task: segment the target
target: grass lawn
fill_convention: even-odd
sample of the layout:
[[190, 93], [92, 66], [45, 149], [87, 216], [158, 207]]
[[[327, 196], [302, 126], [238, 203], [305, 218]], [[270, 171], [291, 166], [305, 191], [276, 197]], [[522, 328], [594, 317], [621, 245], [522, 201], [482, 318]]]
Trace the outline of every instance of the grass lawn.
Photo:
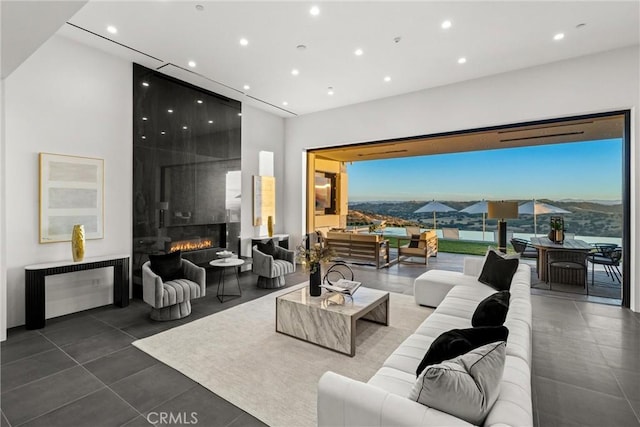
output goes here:
[[[497, 248], [497, 244], [494, 242], [479, 242], [459, 240], [447, 240], [439, 239], [438, 244], [438, 251], [442, 252], [475, 255], [485, 255], [488, 245]], [[507, 246], [507, 253], [511, 254], [515, 252], [509, 243]]]
[[[497, 244], [494, 242], [483, 242], [459, 240], [450, 240], [438, 239], [438, 251], [441, 252], [474, 255], [485, 255], [488, 245], [497, 248]], [[397, 238], [389, 236], [384, 237], [390, 241], [390, 247], [397, 247]], [[507, 253], [511, 254], [516, 253], [509, 243], [507, 246]], [[402, 244], [406, 244], [407, 240], [404, 238]]]

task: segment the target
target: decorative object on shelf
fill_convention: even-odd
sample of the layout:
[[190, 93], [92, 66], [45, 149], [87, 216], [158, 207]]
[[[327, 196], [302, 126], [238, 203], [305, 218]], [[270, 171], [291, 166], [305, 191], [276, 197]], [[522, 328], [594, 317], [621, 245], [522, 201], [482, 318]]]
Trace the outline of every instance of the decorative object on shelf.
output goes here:
[[84, 225], [87, 239], [100, 239], [104, 237], [103, 225], [104, 221], [103, 204], [104, 184], [104, 163], [102, 159], [44, 153], [40, 153], [40, 243], [44, 243], [70, 241], [72, 229], [75, 223], [80, 222]]
[[550, 230], [549, 239], [555, 243], [563, 244], [564, 238], [564, 220], [562, 216], [552, 216], [550, 219]]
[[269, 214], [267, 223], [268, 235], [269, 237], [273, 237], [274, 231], [273, 227], [274, 223], [273, 216]]
[[161, 201], [158, 203], [159, 215], [159, 228], [164, 228], [165, 224], [165, 213], [169, 208], [169, 203], [165, 201]]
[[[333, 252], [326, 244], [321, 234], [317, 232], [308, 234], [296, 248], [296, 261], [302, 265], [304, 269], [310, 273], [310, 296], [321, 296], [321, 291], [320, 286], [322, 282], [321, 263], [330, 261], [333, 256]], [[309, 241], [313, 238], [314, 242]]]
[[79, 262], [83, 261], [85, 252], [85, 233], [83, 225], [77, 224], [73, 226], [71, 242], [72, 252], [74, 262]]

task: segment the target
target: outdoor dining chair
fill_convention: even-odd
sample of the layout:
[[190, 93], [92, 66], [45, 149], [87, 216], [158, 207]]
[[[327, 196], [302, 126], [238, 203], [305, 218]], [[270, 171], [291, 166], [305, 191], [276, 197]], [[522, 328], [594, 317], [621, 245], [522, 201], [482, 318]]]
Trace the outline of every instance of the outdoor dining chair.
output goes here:
[[552, 283], [557, 283], [576, 284], [583, 285], [588, 296], [589, 292], [587, 277], [587, 258], [589, 254], [587, 252], [562, 250], [551, 250], [547, 252], [547, 281], [549, 284], [549, 289], [552, 290]]
[[594, 243], [595, 251], [590, 253], [587, 259], [592, 265], [592, 284], [594, 284], [595, 273], [594, 272], [596, 264], [604, 266], [605, 273], [614, 281], [621, 283], [621, 279], [622, 275], [619, 269], [620, 262], [622, 255], [622, 249], [615, 244]]
[[529, 241], [524, 239], [518, 238], [512, 238], [511, 243], [515, 251], [519, 254], [521, 258], [525, 258], [536, 259], [538, 258], [538, 250], [534, 247], [533, 247]]

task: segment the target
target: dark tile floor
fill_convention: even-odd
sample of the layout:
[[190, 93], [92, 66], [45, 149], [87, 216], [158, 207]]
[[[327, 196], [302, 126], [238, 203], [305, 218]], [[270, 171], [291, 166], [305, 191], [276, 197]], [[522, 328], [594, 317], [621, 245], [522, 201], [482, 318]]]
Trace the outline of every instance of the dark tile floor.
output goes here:
[[[132, 300], [130, 306], [123, 309], [107, 306], [48, 320], [45, 329], [28, 331], [20, 327], [9, 330], [7, 340], [1, 344], [1, 410], [0, 427], [24, 425], [59, 426], [150, 426], [152, 421], [158, 425], [248, 426], [264, 425], [258, 420], [212, 393], [195, 382], [133, 347], [133, 341], [265, 295], [271, 291], [255, 288], [256, 276], [247, 272], [240, 275], [243, 296], [220, 303], [215, 296], [217, 277], [213, 277], [204, 298], [194, 301], [192, 316], [178, 321], [160, 323], [149, 320], [149, 306], [138, 300]], [[640, 426], [640, 314], [613, 306], [580, 301], [586, 297], [575, 294], [533, 290], [534, 325], [532, 382], [536, 424], [542, 427], [559, 425]], [[371, 267], [352, 266], [358, 279], [368, 286], [412, 295], [413, 279], [426, 270], [424, 265], [403, 263], [379, 271]], [[461, 270], [461, 255], [440, 254], [429, 261], [429, 268]], [[299, 283], [307, 278], [303, 272], [287, 276], [287, 287]], [[160, 415], [164, 413], [180, 418], [173, 423], [161, 422]], [[197, 424], [189, 417], [196, 412]]]

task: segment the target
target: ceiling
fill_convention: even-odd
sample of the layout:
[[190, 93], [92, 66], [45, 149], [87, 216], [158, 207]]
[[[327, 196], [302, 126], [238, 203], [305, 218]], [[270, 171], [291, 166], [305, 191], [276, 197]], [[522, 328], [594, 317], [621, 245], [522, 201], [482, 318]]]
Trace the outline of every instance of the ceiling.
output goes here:
[[[60, 34], [229, 97], [286, 117], [290, 117], [444, 85], [622, 47], [640, 44], [640, 3], [636, 1], [493, 2], [475, 1], [466, 2], [394, 1], [359, 2], [349, 1], [228, 2], [206, 1], [95, 1], [87, 2], [61, 29]], [[116, 35], [106, 31], [109, 24], [118, 28]], [[320, 10], [314, 17], [309, 11], [314, 4]], [[441, 24], [450, 19], [451, 27], [443, 30]], [[564, 33], [564, 39], [553, 40], [557, 33]], [[248, 45], [240, 46], [240, 38], [246, 38]], [[362, 49], [363, 55], [355, 56], [356, 49]], [[188, 61], [195, 61], [196, 67], [189, 67]], [[297, 76], [291, 75], [294, 68], [300, 72]], [[457, 63], [464, 56], [466, 64]]]
[[624, 128], [624, 115], [602, 117], [585, 119], [569, 119], [560, 122], [544, 123], [473, 132], [455, 133], [444, 136], [418, 137], [409, 139], [360, 144], [313, 150], [318, 157], [336, 161], [348, 162], [453, 153], [563, 143], [604, 140], [603, 139], [623, 138]]

